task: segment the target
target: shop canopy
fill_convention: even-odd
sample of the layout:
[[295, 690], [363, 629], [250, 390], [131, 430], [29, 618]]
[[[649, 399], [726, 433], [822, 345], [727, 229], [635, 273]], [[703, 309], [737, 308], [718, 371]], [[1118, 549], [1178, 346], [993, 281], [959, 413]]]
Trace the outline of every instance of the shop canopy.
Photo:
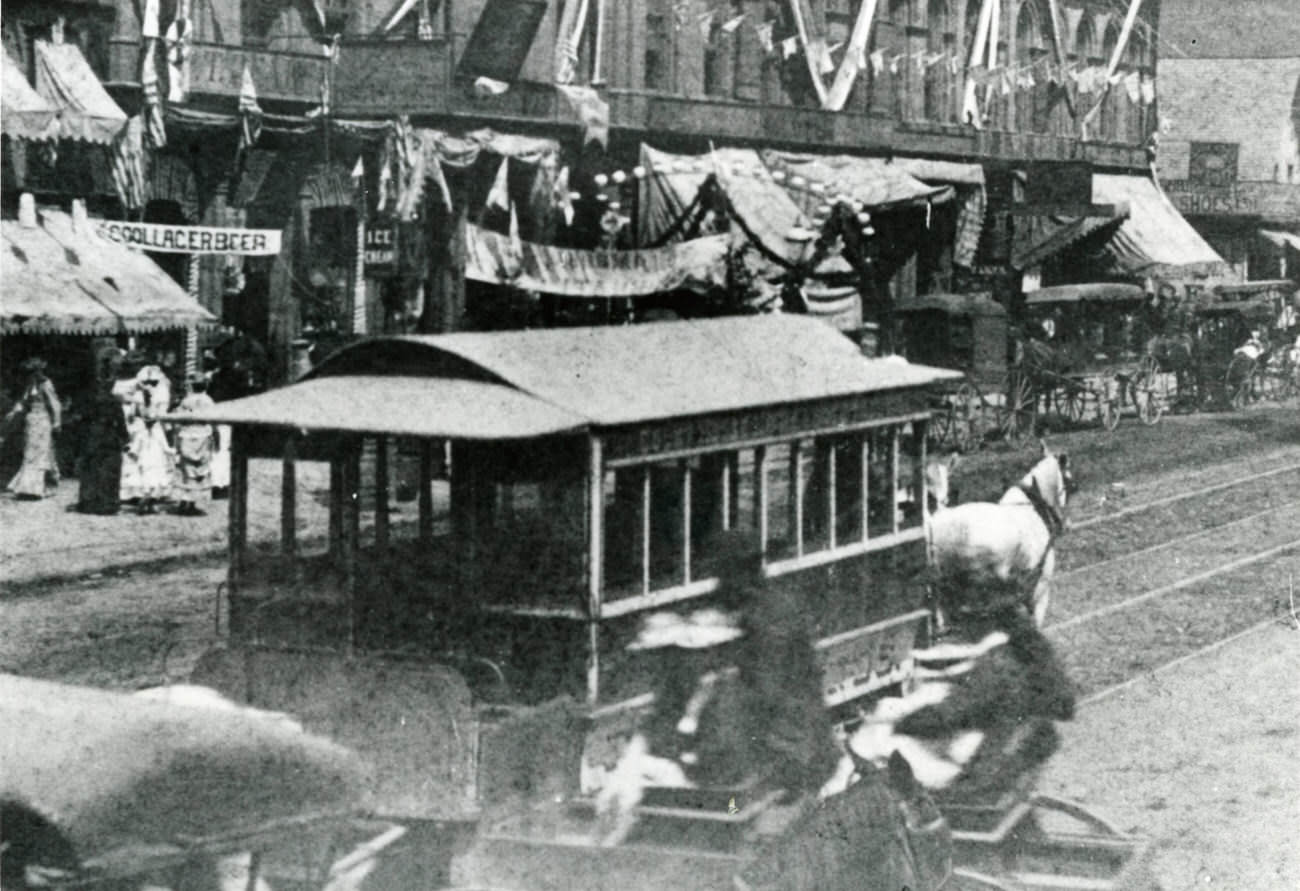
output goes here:
[[1019, 216], [1015, 217], [1015, 227], [1010, 265], [1017, 270], [1031, 269], [1066, 250], [1083, 239], [1107, 227], [1119, 225], [1129, 212], [1127, 206], [1118, 206], [1110, 213], [1102, 213], [1077, 216], [1042, 214]]
[[37, 40], [35, 46], [37, 92], [60, 111], [61, 137], [106, 145], [111, 144], [127, 122], [127, 116], [106, 91], [76, 45]]
[[1150, 276], [1207, 275], [1222, 274], [1228, 269], [1224, 261], [1182, 216], [1153, 180], [1147, 177], [1111, 174], [1094, 174], [1092, 178], [1092, 199], [1095, 204], [1127, 205], [1130, 213], [1106, 245], [1120, 271], [1131, 275]]
[[1025, 294], [1025, 303], [1029, 305], [1056, 304], [1088, 302], [1099, 303], [1113, 303], [1142, 301], [1146, 295], [1142, 287], [1136, 285], [1120, 283], [1085, 283], [1053, 286], [1030, 291]]
[[0, 306], [0, 334], [113, 335], [215, 324], [217, 320], [148, 257], [125, 246], [106, 240], [93, 231], [89, 220], [75, 225], [70, 214], [43, 209], [30, 227], [17, 220], [0, 221], [4, 244], [0, 252], [0, 273], [4, 291]]
[[1260, 235], [1273, 244], [1278, 247], [1288, 247], [1300, 253], [1300, 235], [1289, 232], [1260, 229]]
[[[892, 359], [864, 359], [856, 345], [820, 320], [803, 315], [772, 314], [634, 325], [375, 338], [347, 347], [325, 360], [305, 380], [281, 389], [176, 417], [177, 422], [251, 424], [319, 429], [319, 411], [329, 387], [352, 387], [351, 394], [367, 393], [370, 410], [400, 417], [403, 424], [415, 424], [413, 414], [442, 414], [437, 435], [463, 439], [518, 438], [536, 435], [536, 430], [578, 424], [589, 429], [913, 388], [958, 376], [949, 372]], [[402, 388], [412, 379], [440, 385], [472, 383], [510, 391], [524, 408], [489, 400], [481, 413], [477, 402], [466, 402], [473, 410], [412, 411], [406, 402], [388, 397], [388, 387]], [[342, 412], [337, 423], [352, 425]], [[508, 433], [499, 433], [499, 424], [510, 425]]]
[[474, 225], [468, 226], [466, 242], [466, 278], [559, 296], [590, 298], [622, 298], [648, 295], [682, 289], [702, 291], [727, 285], [728, 235], [717, 235], [671, 244], [661, 248], [641, 250], [578, 250], [519, 241]]
[[[770, 170], [780, 170], [786, 173], [785, 186], [808, 211], [839, 196], [863, 203], [868, 210], [877, 211], [903, 206], [912, 206], [944, 202], [953, 198], [953, 190], [947, 186], [926, 184], [908, 173], [902, 166], [881, 158], [870, 158], [842, 155], [803, 154], [766, 150], [761, 155]], [[792, 180], [802, 176], [808, 184], [801, 186], [793, 185]]]
[[0, 83], [0, 126], [6, 136], [35, 141], [56, 139], [59, 131], [58, 109], [38, 93], [28, 82], [21, 68], [6, 50], [3, 54], [3, 79]]

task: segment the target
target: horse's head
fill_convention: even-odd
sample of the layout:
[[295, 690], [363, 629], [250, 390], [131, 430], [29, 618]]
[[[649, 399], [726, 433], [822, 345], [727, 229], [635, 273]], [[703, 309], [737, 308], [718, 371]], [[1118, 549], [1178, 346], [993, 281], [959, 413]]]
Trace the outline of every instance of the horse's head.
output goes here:
[[954, 452], [946, 458], [932, 457], [927, 461], [924, 472], [927, 497], [926, 509], [928, 513], [933, 514], [955, 502], [955, 490], [951, 484], [951, 478], [959, 460], [958, 454]]
[[1034, 488], [1049, 506], [1063, 517], [1069, 496], [1077, 491], [1068, 456], [1065, 451], [1055, 452], [1051, 451], [1045, 442], [1041, 441], [1042, 457], [1021, 482], [1022, 486]]

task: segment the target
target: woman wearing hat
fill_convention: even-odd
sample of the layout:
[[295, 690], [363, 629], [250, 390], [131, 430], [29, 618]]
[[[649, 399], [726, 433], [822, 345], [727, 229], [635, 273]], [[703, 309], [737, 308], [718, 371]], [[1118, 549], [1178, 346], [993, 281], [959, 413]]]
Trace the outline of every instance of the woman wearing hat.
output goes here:
[[[204, 512], [198, 506], [198, 500], [210, 494], [213, 484], [212, 466], [216, 434], [212, 426], [204, 424], [179, 424], [175, 430], [178, 479], [178, 514], [185, 516], [201, 516]], [[190, 393], [181, 402], [176, 411], [183, 413], [195, 413], [212, 407], [216, 404], [206, 392], [207, 377], [197, 373], [189, 378]]]
[[20, 499], [36, 500], [55, 494], [60, 478], [54, 448], [54, 435], [61, 428], [61, 406], [52, 383], [45, 374], [46, 364], [42, 359], [32, 358], [23, 362], [20, 367], [30, 375], [23, 393], [4, 420], [9, 422], [22, 415], [24, 419], [24, 449], [22, 466], [7, 487]]
[[138, 465], [138, 484], [139, 512], [143, 514], [153, 513], [157, 502], [170, 496], [172, 488], [174, 450], [168, 441], [161, 418], [170, 408], [170, 382], [159, 366], [149, 365], [140, 370], [137, 376], [136, 410], [140, 422], [135, 430], [130, 450]]

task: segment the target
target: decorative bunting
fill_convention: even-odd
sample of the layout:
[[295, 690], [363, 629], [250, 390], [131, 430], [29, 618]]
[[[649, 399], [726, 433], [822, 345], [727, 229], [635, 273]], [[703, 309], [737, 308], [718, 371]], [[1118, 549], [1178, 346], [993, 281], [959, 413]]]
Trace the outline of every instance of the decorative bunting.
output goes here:
[[142, 87], [142, 102], [145, 119], [145, 130], [149, 143], [155, 148], [163, 148], [167, 143], [162, 103], [159, 88], [155, 53], [158, 39], [146, 39], [146, 49], [142, 63], [141, 81]]
[[736, 31], [747, 16], [747, 13], [742, 13], [721, 24], [721, 30], [725, 33], [731, 34]]
[[259, 104], [256, 90], [249, 66], [245, 64], [242, 72], [238, 108], [241, 122], [240, 135], [240, 150], [246, 150], [256, 145], [262, 130], [263, 113]]
[[697, 20], [702, 40], [708, 43], [711, 37], [712, 28], [714, 13], [710, 11], [698, 16]]
[[785, 39], [781, 43], [782, 59], [787, 59], [794, 55], [798, 48], [798, 39], [796, 35]]
[[169, 78], [169, 89], [168, 100], [172, 102], [184, 102], [188, 91], [188, 63], [190, 54], [191, 26], [189, 19], [189, 0], [180, 0], [175, 18], [167, 29], [165, 39]]
[[482, 98], [502, 95], [509, 90], [511, 84], [484, 76], [479, 76], [474, 83], [474, 90], [476, 95]]
[[579, 117], [584, 127], [584, 143], [595, 141], [603, 147], [607, 147], [610, 124], [609, 106], [593, 88], [563, 85], [556, 88], [563, 94]]
[[569, 166], [564, 166], [557, 176], [553, 188], [552, 196], [554, 206], [559, 209], [565, 221], [566, 226], [571, 226], [574, 216], [573, 197], [570, 190], [570, 177]]
[[765, 53], [770, 54], [774, 51], [773, 34], [774, 23], [770, 21], [766, 21], [756, 25], [755, 28], [759, 42]]
[[885, 66], [884, 56], [883, 51], [877, 50], [872, 52], [869, 56], [873, 75], [878, 76], [883, 73]]
[[1149, 105], [1154, 103], [1156, 97], [1155, 84], [1154, 80], [1144, 77], [1140, 86], [1140, 97], [1143, 104]]
[[1141, 100], [1141, 76], [1139, 72], [1133, 71], [1124, 77], [1123, 81], [1126, 93], [1131, 103], [1136, 104]]
[[508, 186], [509, 158], [504, 157], [499, 167], [486, 201], [486, 206], [490, 208], [498, 208], [503, 211], [509, 211], [512, 205], [510, 199]]

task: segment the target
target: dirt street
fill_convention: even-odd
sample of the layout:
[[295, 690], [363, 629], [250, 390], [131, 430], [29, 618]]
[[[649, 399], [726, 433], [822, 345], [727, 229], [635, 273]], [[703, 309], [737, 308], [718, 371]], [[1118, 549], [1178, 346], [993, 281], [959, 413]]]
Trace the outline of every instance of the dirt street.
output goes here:
[[1147, 674], [1105, 698], [1084, 705], [1075, 721], [1063, 728], [1064, 743], [1039, 783], [1039, 792], [1077, 799], [1114, 820], [1120, 828], [1155, 839], [1153, 870], [1164, 891], [1293, 891], [1300, 886], [1300, 696], [1296, 695], [1300, 666], [1300, 624], [1273, 621], [1218, 648], [1166, 669]]

